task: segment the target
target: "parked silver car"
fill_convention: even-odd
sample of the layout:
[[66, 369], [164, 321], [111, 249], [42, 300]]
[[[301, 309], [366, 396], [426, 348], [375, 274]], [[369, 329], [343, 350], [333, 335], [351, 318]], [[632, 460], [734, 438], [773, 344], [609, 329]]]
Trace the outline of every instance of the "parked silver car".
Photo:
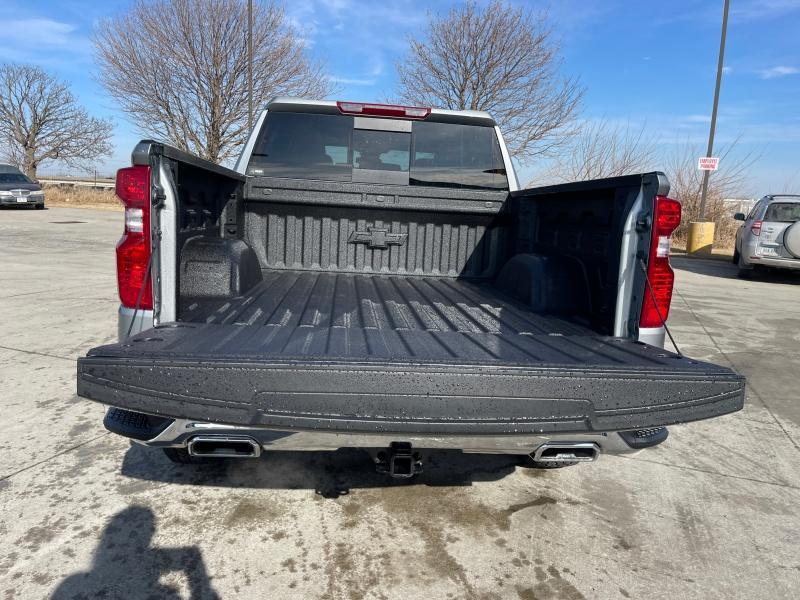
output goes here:
[[733, 218], [743, 222], [736, 235], [733, 262], [739, 266], [739, 276], [745, 278], [752, 276], [757, 271], [765, 268], [800, 269], [800, 195], [767, 195], [760, 199], [753, 207], [748, 214], [736, 213]]
[[0, 164], [0, 207], [9, 206], [32, 206], [38, 209], [44, 209], [44, 194], [40, 184], [30, 179], [17, 168], [11, 165], [4, 164]]

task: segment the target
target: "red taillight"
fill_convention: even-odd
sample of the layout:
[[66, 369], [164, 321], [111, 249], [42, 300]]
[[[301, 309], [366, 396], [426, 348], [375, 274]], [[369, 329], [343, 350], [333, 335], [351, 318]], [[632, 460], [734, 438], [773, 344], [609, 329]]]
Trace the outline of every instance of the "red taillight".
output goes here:
[[142, 309], [152, 309], [153, 305], [151, 277], [146, 275], [151, 252], [150, 243], [150, 166], [134, 166], [118, 170], [116, 181], [116, 194], [125, 207], [125, 227], [123, 235], [116, 248], [118, 286], [120, 299], [123, 305], [130, 308], [138, 307]]
[[396, 117], [408, 119], [425, 119], [430, 113], [432, 109], [425, 107], [412, 107], [408, 106], [368, 103], [337, 101], [337, 106], [340, 111], [345, 114], [365, 115], [383, 117]]
[[753, 222], [751, 226], [751, 232], [756, 236], [760, 236], [762, 225], [762, 220], [758, 220]]
[[131, 207], [143, 208], [149, 204], [150, 196], [150, 167], [146, 166], [132, 166], [134, 167], [123, 168], [118, 170], [115, 183], [115, 191], [118, 198], [122, 201], [126, 208]]
[[668, 317], [671, 302], [674, 280], [674, 273], [669, 262], [670, 236], [680, 223], [681, 219], [681, 206], [678, 201], [662, 196], [656, 196], [655, 200], [654, 215], [647, 275], [653, 290], [645, 289], [640, 322], [640, 327], [659, 327]]

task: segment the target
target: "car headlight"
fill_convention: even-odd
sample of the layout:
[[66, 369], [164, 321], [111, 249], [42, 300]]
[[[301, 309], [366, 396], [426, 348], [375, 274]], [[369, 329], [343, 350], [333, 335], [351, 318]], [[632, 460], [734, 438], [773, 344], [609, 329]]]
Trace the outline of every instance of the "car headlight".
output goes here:
[[28, 194], [32, 197], [43, 197], [44, 194], [43, 191], [33, 191]]
[[11, 195], [13, 194], [9, 191], [0, 191], [0, 196], [7, 197], [13, 196]]

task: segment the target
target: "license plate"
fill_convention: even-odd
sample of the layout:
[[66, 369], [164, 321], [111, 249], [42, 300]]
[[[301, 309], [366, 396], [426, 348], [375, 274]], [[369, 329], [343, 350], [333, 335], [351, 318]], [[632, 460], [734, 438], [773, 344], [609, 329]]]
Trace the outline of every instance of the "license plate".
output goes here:
[[765, 256], [778, 256], [778, 253], [776, 248], [772, 247], [763, 247], [762, 245], [761, 250], [761, 254]]
[[23, 197], [17, 197], [16, 200], [17, 203], [25, 203], [28, 201], [27, 198]]

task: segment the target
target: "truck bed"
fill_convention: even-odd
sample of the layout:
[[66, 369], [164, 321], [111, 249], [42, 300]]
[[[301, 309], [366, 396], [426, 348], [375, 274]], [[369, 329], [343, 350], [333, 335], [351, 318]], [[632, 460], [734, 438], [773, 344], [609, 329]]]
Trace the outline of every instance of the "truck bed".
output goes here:
[[504, 295], [487, 282], [463, 279], [301, 271], [266, 271], [263, 282], [242, 297], [233, 300], [185, 299], [180, 311], [184, 322], [213, 325], [232, 325], [231, 333], [210, 344], [200, 336], [193, 341], [194, 347], [180, 347], [183, 352], [234, 355], [253, 352], [273, 357], [371, 359], [521, 363], [540, 361], [570, 363], [582, 362], [590, 353], [605, 364], [626, 361], [614, 343], [587, 343], [587, 336], [594, 335], [588, 328], [564, 318], [533, 313], [520, 303]]
[[632, 340], [601, 336], [571, 319], [534, 313], [485, 282], [451, 278], [280, 270], [266, 271], [263, 282], [245, 295], [231, 300], [185, 299], [180, 323], [168, 323], [120, 343], [93, 349], [78, 365], [78, 394], [107, 404], [152, 414], [240, 425], [391, 433], [474, 434], [609, 431], [633, 429], [706, 418], [739, 410], [744, 400], [744, 379], [727, 368], [688, 359]]

